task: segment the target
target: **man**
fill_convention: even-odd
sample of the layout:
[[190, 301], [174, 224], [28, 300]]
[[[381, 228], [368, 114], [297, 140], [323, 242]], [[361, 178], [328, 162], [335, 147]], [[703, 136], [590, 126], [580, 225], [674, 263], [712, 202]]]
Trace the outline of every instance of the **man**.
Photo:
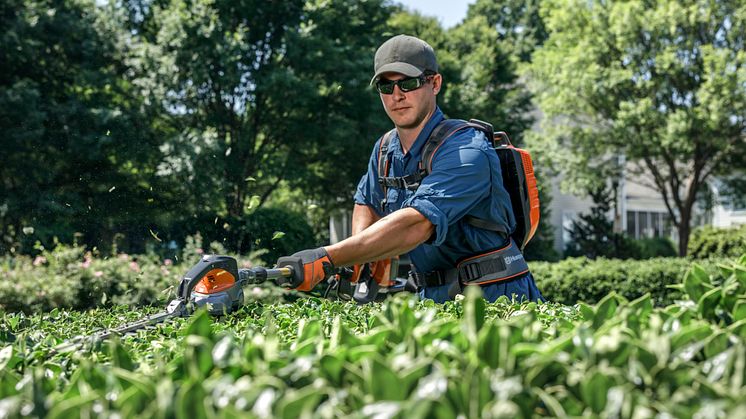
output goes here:
[[[278, 266], [293, 266], [299, 290], [309, 290], [325, 278], [333, 266], [356, 265], [356, 273], [361, 270], [360, 265], [374, 261], [384, 261], [402, 254], [409, 254], [422, 297], [444, 302], [459, 292], [463, 276], [458, 270], [459, 262], [513, 246], [507, 234], [475, 226], [466, 221], [468, 217], [484, 219], [502, 227], [503, 231], [512, 231], [516, 226], [508, 194], [503, 186], [499, 160], [482, 132], [471, 128], [461, 129], [441, 143], [433, 157], [430, 173], [420, 180], [417, 188], [386, 187], [379, 175], [379, 157], [386, 160], [386, 178], [401, 178], [418, 172], [424, 146], [432, 132], [444, 118], [435, 100], [443, 85], [433, 48], [425, 42], [412, 36], [400, 35], [387, 40], [376, 52], [372, 83], [377, 88], [385, 111], [396, 127], [383, 151], [380, 138], [373, 149], [367, 172], [358, 185], [352, 219], [352, 237], [333, 245], [304, 251], [278, 259]], [[501, 277], [480, 286], [486, 299], [492, 302], [502, 295], [536, 301], [542, 298], [527, 267], [518, 253], [525, 270], [517, 275]]]

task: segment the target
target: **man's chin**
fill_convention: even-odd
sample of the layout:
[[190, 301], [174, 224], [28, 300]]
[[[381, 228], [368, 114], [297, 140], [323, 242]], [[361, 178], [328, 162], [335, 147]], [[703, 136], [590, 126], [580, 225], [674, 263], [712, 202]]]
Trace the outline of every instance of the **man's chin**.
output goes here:
[[400, 118], [396, 120], [392, 120], [397, 128], [408, 129], [416, 128], [419, 124], [419, 122], [412, 118]]

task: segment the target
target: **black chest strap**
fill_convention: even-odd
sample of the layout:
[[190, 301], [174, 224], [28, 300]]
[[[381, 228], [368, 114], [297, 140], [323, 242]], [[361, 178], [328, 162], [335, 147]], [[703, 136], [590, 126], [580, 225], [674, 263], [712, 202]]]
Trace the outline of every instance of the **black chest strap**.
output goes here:
[[415, 190], [419, 187], [421, 180], [428, 174], [421, 168], [418, 172], [406, 176], [396, 177], [389, 177], [385, 176], [378, 179], [379, 184], [388, 188]]
[[416, 283], [420, 288], [429, 287], [435, 287], [456, 282], [462, 285], [482, 285], [505, 281], [516, 278], [529, 272], [528, 266], [520, 250], [511, 238], [509, 244], [503, 248], [465, 259], [452, 268], [424, 273], [412, 273]]

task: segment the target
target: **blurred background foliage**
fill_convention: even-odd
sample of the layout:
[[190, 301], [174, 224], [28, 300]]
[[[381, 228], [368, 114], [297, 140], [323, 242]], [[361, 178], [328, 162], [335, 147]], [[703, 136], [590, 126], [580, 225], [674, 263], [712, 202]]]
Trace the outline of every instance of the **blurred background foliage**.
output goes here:
[[[446, 84], [438, 102], [449, 118], [481, 118], [510, 133], [517, 145], [533, 137], [533, 152], [538, 160], [556, 162], [538, 168], [539, 181], [576, 163], [563, 166], [560, 136], [586, 128], [580, 125], [542, 137], [530, 130], [545, 112], [552, 122], [562, 121], [558, 99], [569, 95], [574, 85], [565, 79], [578, 69], [552, 74], [558, 55], [572, 65], [581, 50], [564, 51], [562, 41], [583, 27], [562, 24], [571, 6], [582, 15], [607, 14], [605, 2], [476, 0], [461, 23], [450, 28], [388, 0], [298, 0], [276, 1], [236, 0], [7, 0], [0, 4], [0, 190], [0, 254], [34, 254], [57, 243], [77, 243], [105, 253], [115, 250], [131, 253], [155, 250], [164, 254], [184, 246], [186, 238], [197, 233], [235, 253], [263, 250], [266, 259], [328, 241], [327, 217], [351, 206], [351, 196], [368, 159], [373, 142], [391, 126], [369, 81], [376, 47], [391, 35], [405, 33], [422, 37], [435, 47]], [[743, 6], [724, 1], [711, 16], [731, 22], [721, 39], [731, 43], [713, 52], [707, 74], [722, 73], [722, 81], [707, 79], [705, 99], [738, 87], [743, 75], [743, 52], [727, 53], [743, 46], [743, 36], [734, 32], [743, 22]], [[711, 103], [713, 112], [703, 134], [730, 133], [741, 103], [735, 94]], [[526, 253], [529, 259], [555, 260], [551, 226], [546, 221]], [[583, 142], [593, 137], [585, 131], [578, 138], [581, 157], [618, 150], [618, 130], [594, 148]], [[622, 106], [608, 98], [598, 110], [579, 99], [566, 102], [593, 120], [616, 116], [600, 112]], [[672, 7], [669, 18], [690, 12], [697, 2], [683, 1], [684, 12]], [[549, 187], [542, 187], [543, 219], [548, 220]], [[593, 176], [579, 169], [571, 180], [590, 189], [581, 179]], [[721, 139], [713, 146], [735, 151], [730, 137]], [[624, 77], [599, 70], [597, 76], [615, 82]], [[732, 152], [721, 159], [730, 165], [743, 155]], [[697, 76], [682, 71], [676, 76], [685, 81]], [[711, 173], [726, 173], [725, 165], [711, 167]], [[679, 131], [653, 136], [667, 141]], [[636, 40], [625, 38], [622, 47], [629, 50]], [[730, 114], [722, 109], [723, 100], [734, 106]], [[537, 78], [557, 84], [547, 87], [535, 83]], [[645, 8], [634, 0], [628, 7]], [[672, 156], [686, 163], [686, 156]]]

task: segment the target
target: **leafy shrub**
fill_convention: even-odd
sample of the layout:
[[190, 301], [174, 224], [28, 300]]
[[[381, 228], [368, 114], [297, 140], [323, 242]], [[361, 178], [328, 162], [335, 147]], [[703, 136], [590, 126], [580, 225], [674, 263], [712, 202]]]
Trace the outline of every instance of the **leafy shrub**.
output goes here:
[[83, 247], [58, 244], [53, 250], [45, 250], [33, 259], [27, 256], [16, 256], [12, 263], [8, 258], [4, 262], [0, 274], [0, 307], [8, 311], [36, 312], [59, 307], [82, 309], [107, 304], [150, 304], [163, 300], [170, 296], [163, 291], [177, 283], [181, 273], [172, 267], [170, 262], [156, 260], [153, 256], [141, 255], [134, 256], [123, 254], [108, 258], [100, 258]]
[[678, 253], [673, 243], [670, 239], [663, 237], [656, 237], [654, 238], [644, 238], [635, 241], [639, 252], [634, 259], [642, 259], [640, 260], [663, 257], [677, 257]]
[[[202, 247], [201, 236], [187, 237], [185, 246], [181, 253], [181, 260], [163, 259], [154, 254], [134, 255], [120, 254], [109, 257], [100, 255], [81, 246], [58, 244], [51, 250], [41, 248], [40, 254], [33, 258], [22, 255], [0, 259], [0, 309], [10, 312], [22, 311], [27, 313], [44, 311], [56, 308], [86, 309], [98, 306], [160, 304], [174, 296], [175, 288], [188, 267], [199, 259], [204, 252], [225, 253], [219, 243], [211, 243], [206, 250]], [[251, 260], [240, 260], [242, 266], [251, 264]]]
[[729, 228], [717, 228], [710, 226], [701, 227], [694, 230], [689, 240], [687, 251], [689, 257], [693, 259], [720, 258], [735, 258], [746, 253], [746, 224], [739, 227]]
[[0, 412], [6, 416], [75, 417], [394, 417], [743, 417], [746, 346], [746, 255], [737, 263], [730, 263], [711, 274], [695, 265], [684, 277], [680, 301], [663, 309], [654, 307], [649, 295], [631, 301], [612, 292], [593, 305], [581, 303], [572, 308], [558, 304], [512, 303], [503, 298], [490, 305], [470, 291], [465, 298], [442, 305], [405, 295], [367, 306], [309, 298], [291, 303], [250, 304], [218, 321], [203, 312], [121, 339], [75, 352], [50, 354], [50, 350], [62, 339], [90, 330], [92, 322], [105, 325], [135, 318], [130, 310], [98, 310], [86, 313], [58, 311], [31, 316], [0, 314]]
[[696, 305], [688, 304], [677, 308], [681, 310], [695, 310], [697, 316], [711, 323], [723, 326], [732, 326], [746, 333], [746, 253], [736, 263], [719, 265], [720, 275], [709, 275], [700, 265], [695, 263], [687, 273], [682, 282], [674, 287], [685, 293], [687, 298]]
[[[649, 292], [656, 305], [663, 306], [670, 304], [676, 299], [681, 297], [680, 291], [667, 286], [679, 283], [689, 268], [691, 261], [684, 258], [658, 258], [641, 261], [633, 260], [570, 258], [557, 263], [531, 262], [530, 268], [543, 295], [547, 300], [568, 304], [574, 304], [578, 302], [594, 303], [599, 301], [607, 295], [613, 292], [633, 300]], [[704, 262], [705, 269], [714, 272], [716, 268], [714, 262]]]

